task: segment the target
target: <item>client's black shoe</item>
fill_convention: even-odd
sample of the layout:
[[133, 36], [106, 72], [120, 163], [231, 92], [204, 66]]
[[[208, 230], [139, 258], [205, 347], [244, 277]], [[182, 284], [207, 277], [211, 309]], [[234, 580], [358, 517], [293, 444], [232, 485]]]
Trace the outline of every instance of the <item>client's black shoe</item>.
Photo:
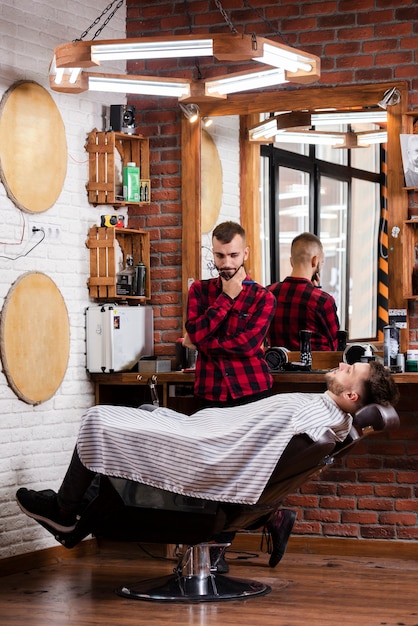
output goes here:
[[278, 509], [273, 514], [270, 520], [267, 522], [266, 527], [271, 536], [272, 546], [271, 555], [269, 561], [269, 566], [273, 568], [278, 564], [284, 555], [291, 532], [296, 519], [296, 512], [288, 509]]
[[45, 490], [37, 491], [20, 488], [16, 494], [16, 499], [19, 506], [24, 513], [42, 524], [44, 524], [59, 532], [68, 533], [73, 531], [78, 520], [76, 514], [64, 514], [58, 505], [57, 498], [57, 494], [51, 490]]
[[209, 549], [210, 553], [211, 571], [218, 573], [229, 573], [229, 566], [225, 559], [226, 547], [218, 546], [214, 546]]

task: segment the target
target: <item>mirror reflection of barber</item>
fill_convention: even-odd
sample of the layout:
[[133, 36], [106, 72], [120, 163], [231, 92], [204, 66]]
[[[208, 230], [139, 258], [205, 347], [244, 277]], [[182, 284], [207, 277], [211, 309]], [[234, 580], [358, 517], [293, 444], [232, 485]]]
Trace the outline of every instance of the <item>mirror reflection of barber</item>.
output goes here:
[[335, 301], [331, 294], [327, 293], [320, 288], [320, 275], [323, 268], [325, 256], [322, 243], [314, 233], [304, 232], [294, 238], [291, 245], [291, 254], [290, 259], [291, 273], [282, 280], [267, 287], [276, 298], [276, 309], [273, 321], [268, 332], [268, 341], [270, 346], [283, 347], [289, 350], [300, 350], [300, 331], [307, 330], [312, 333], [311, 342], [311, 349], [317, 351], [332, 351], [337, 349], [338, 342], [337, 335], [339, 328], [339, 323]]
[[313, 273], [312, 277], [311, 281], [312, 280], [313, 285], [319, 288], [322, 288], [321, 283], [320, 274], [321, 270], [320, 263], [319, 261]]

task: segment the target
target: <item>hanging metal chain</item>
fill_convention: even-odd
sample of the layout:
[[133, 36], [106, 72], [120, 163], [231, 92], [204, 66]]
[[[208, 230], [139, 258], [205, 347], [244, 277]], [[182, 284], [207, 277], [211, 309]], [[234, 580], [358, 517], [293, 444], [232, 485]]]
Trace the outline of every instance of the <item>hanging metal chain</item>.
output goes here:
[[223, 8], [221, 3], [220, 0], [214, 0], [217, 7], [224, 18], [232, 33], [234, 34], [238, 34], [238, 32], [233, 25], [231, 20], [224, 9]]
[[288, 45], [290, 45], [285, 36], [279, 31], [277, 29], [271, 21], [267, 20], [259, 10], [252, 6], [248, 0], [243, 0], [243, 6], [249, 8], [262, 20], [269, 26], [274, 34], [278, 36]]
[[[79, 41], [83, 40], [90, 30], [100, 22], [103, 17], [107, 13], [111, 10], [113, 5], [118, 1], [116, 0], [112, 0], [102, 12], [86, 30], [81, 34], [79, 38], [73, 41]], [[93, 36], [92, 39], [93, 40], [99, 35], [112, 18], [116, 12], [123, 4], [125, 0], [119, 0], [116, 6]]]
[[[192, 20], [189, 9], [189, 5], [188, 0], [184, 0], [184, 5], [189, 25], [189, 32], [191, 35], [193, 31], [192, 24]], [[200, 67], [200, 65], [198, 57], [196, 57], [195, 60], [195, 66], [197, 74], [197, 79], [200, 80], [202, 79], [202, 75]]]
[[184, 4], [186, 15], [188, 20], [189, 28], [189, 33], [192, 34], [192, 21], [189, 9], [189, 5], [188, 0], [184, 0]]

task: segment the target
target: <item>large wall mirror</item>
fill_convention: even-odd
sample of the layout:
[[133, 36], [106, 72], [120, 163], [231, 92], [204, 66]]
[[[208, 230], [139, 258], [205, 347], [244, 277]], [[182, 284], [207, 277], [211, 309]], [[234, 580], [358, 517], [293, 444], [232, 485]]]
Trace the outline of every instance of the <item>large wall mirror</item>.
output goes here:
[[[238, 138], [239, 164], [233, 162], [237, 155], [221, 155], [221, 161], [226, 160], [226, 167], [236, 167], [239, 171], [239, 186], [237, 202], [233, 199], [231, 213], [226, 212], [225, 219], [235, 219], [237, 215], [246, 229], [251, 250], [249, 272], [265, 285], [273, 278], [277, 279], [277, 272], [271, 266], [278, 263], [279, 254], [275, 255], [275, 232], [266, 232], [266, 205], [269, 200], [262, 196], [265, 185], [262, 163], [266, 161], [266, 147], [248, 141], [248, 129], [260, 122], [260, 114], [287, 110], [312, 112], [325, 107], [340, 110], [360, 109], [369, 110], [377, 105], [384, 93], [395, 85], [391, 83], [333, 88], [309, 88], [280, 93], [261, 92], [257, 97], [240, 94], [224, 102], [200, 104], [202, 116], [213, 116], [219, 132], [234, 133], [234, 141]], [[378, 330], [387, 320], [387, 309], [392, 308], [404, 308], [400, 270], [402, 263], [402, 240], [396, 234], [407, 214], [407, 199], [403, 186], [403, 174], [399, 138], [400, 133], [405, 131], [402, 124], [402, 115], [407, 109], [408, 94], [406, 84], [396, 84], [401, 94], [400, 102], [387, 108], [388, 140], [386, 146], [385, 177], [383, 211], [387, 219], [387, 229], [381, 241], [387, 250], [382, 258], [371, 249], [377, 244], [376, 221], [368, 224], [360, 212], [351, 214], [347, 203], [347, 220], [351, 222], [351, 230], [360, 234], [351, 241], [351, 255], [356, 258], [361, 250], [371, 248], [365, 258], [373, 261], [387, 277], [378, 287], [387, 305], [382, 307], [375, 296], [370, 299], [371, 314], [367, 311], [356, 318], [368, 318], [367, 324], [353, 323], [353, 328], [362, 329], [358, 337], [351, 335], [350, 340], [362, 339], [381, 340]], [[185, 304], [190, 281], [205, 276], [205, 268], [210, 257], [210, 236], [201, 230], [206, 228], [201, 211], [201, 198], [205, 196], [201, 184], [208, 185], [201, 175], [202, 134], [201, 129], [185, 120], [182, 127], [183, 173], [183, 296]], [[299, 231], [312, 229], [308, 218], [298, 220], [295, 226]], [[346, 307], [342, 316], [347, 327], [345, 319], [348, 303], [340, 298], [340, 307]], [[345, 193], [339, 185], [335, 192], [340, 198]], [[282, 244], [282, 255], [288, 256], [289, 248]], [[359, 299], [355, 294], [356, 310], [361, 310]], [[353, 227], [352, 220], [358, 220], [358, 226]], [[281, 230], [287, 228], [285, 218]], [[289, 236], [294, 233], [289, 226]], [[228, 136], [227, 143], [233, 145]]]

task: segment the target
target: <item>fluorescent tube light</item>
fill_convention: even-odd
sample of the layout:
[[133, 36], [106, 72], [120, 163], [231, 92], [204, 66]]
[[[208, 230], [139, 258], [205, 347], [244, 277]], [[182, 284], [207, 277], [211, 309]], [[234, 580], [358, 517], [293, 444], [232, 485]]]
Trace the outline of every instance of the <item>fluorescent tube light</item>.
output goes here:
[[272, 118], [273, 119], [268, 119], [259, 126], [253, 129], [249, 129], [249, 136], [250, 140], [255, 140], [263, 138], [269, 138], [273, 136], [278, 132], [277, 123], [276, 119]]
[[284, 70], [280, 69], [274, 69], [272, 70], [262, 71], [222, 78], [205, 82], [206, 93], [209, 95], [218, 94], [223, 95], [275, 85], [287, 83], [285, 76]]
[[359, 146], [366, 146], [371, 144], [382, 143], [387, 143], [387, 131], [374, 131], [376, 132], [370, 131], [372, 132], [357, 133], [357, 140]]
[[259, 57], [254, 57], [253, 60], [267, 64], [278, 68], [282, 68], [290, 72], [295, 73], [301, 70], [310, 73], [313, 69], [312, 64], [308, 62], [308, 58], [305, 58], [297, 53], [286, 49], [277, 47], [267, 43], [263, 43], [263, 56]]
[[311, 124], [314, 126], [335, 124], [378, 123], [383, 123], [387, 121], [387, 112], [383, 110], [378, 110], [374, 111], [342, 112], [314, 113], [311, 114]]
[[294, 143], [304, 143], [320, 145], [340, 145], [344, 143], [345, 139], [344, 134], [332, 133], [322, 133], [313, 131], [307, 132], [291, 132], [287, 131], [277, 133], [275, 137], [275, 142]]
[[190, 96], [190, 85], [186, 82], [174, 82], [154, 80], [145, 80], [129, 78], [122, 78], [107, 76], [96, 76], [93, 74], [89, 74], [89, 90], [94, 91], [105, 91], [119, 93], [126, 93], [161, 96], [170, 96], [179, 98]]
[[76, 83], [81, 71], [81, 68], [76, 68], [78, 67], [74, 68], [71, 68], [70, 76], [69, 81], [72, 84]]
[[57, 84], [61, 84], [62, 80], [63, 80], [64, 72], [65, 71], [64, 68], [58, 68], [54, 71], [56, 72], [55, 75], [54, 82]]
[[121, 60], [148, 59], [154, 59], [178, 57], [188, 57], [213, 56], [213, 40], [209, 38], [199, 40], [176, 40], [127, 43], [105, 43], [107, 44], [94, 43], [91, 47], [91, 52], [92, 58], [96, 61]]

